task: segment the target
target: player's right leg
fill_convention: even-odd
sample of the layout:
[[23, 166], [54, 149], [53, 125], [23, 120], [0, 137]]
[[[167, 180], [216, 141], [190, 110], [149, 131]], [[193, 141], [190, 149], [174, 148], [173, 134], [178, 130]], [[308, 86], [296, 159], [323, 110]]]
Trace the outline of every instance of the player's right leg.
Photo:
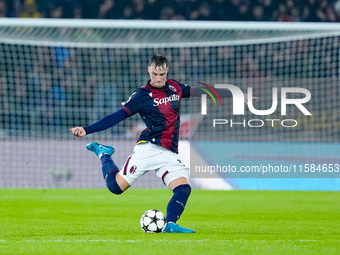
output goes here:
[[[168, 183], [168, 187], [173, 191], [173, 195], [167, 206], [167, 217], [166, 215], [167, 224], [162, 233], [195, 233], [195, 231], [191, 229], [184, 228], [175, 223], [179, 219], [185, 208], [186, 204], [191, 192], [191, 187], [186, 177], [182, 176], [175, 179]], [[185, 173], [185, 171], [178, 171], [178, 175], [181, 176], [181, 172]], [[176, 176], [176, 172], [172, 172], [175, 174]]]
[[115, 150], [112, 146], [102, 145], [98, 143], [94, 142], [87, 145], [86, 148], [91, 151], [95, 153], [100, 159], [102, 164], [102, 167], [103, 177], [106, 183], [108, 189], [113, 193], [118, 195], [122, 193], [131, 186], [119, 175], [119, 169], [112, 159], [111, 156], [114, 152]]

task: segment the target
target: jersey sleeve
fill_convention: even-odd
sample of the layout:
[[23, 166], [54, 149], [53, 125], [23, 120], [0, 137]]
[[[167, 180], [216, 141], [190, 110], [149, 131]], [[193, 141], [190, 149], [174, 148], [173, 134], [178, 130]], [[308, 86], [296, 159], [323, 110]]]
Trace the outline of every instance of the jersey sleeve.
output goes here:
[[139, 89], [135, 91], [134, 91], [129, 98], [125, 103], [123, 107], [121, 108], [129, 115], [127, 116], [131, 116], [139, 112], [140, 108], [141, 96], [140, 89]]
[[185, 98], [189, 98], [190, 96], [190, 87], [189, 85], [177, 82], [181, 88], [182, 90], [182, 97]]
[[114, 126], [120, 122], [121, 121], [128, 117], [127, 113], [121, 109], [119, 109], [119, 110], [113, 113], [106, 116], [94, 123], [88, 126], [84, 127], [85, 131], [87, 135], [93, 133], [108, 129], [109, 128]]

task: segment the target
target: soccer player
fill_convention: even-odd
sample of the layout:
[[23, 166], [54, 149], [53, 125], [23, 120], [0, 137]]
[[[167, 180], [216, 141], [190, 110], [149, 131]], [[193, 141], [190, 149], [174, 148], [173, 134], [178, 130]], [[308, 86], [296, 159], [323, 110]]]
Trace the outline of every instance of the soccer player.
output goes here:
[[[203, 90], [199, 90], [171, 79], [167, 79], [167, 75], [169, 68], [167, 58], [161, 54], [157, 54], [152, 57], [149, 62], [148, 71], [150, 75], [150, 79], [147, 84], [135, 90], [122, 108], [115, 112], [104, 117], [98, 121], [86, 127], [76, 127], [69, 129], [75, 136], [80, 137], [107, 129], [117, 124], [121, 121], [137, 113], [139, 113], [146, 125], [139, 138], [133, 152], [126, 161], [120, 171], [110, 156], [116, 151], [112, 146], [102, 145], [95, 142], [91, 143], [86, 146], [87, 149], [94, 152], [100, 159], [102, 164], [102, 172], [108, 189], [113, 193], [118, 195], [122, 193], [130, 187], [135, 181], [148, 171], [153, 170], [160, 179], [173, 191], [173, 195], [167, 206], [167, 214], [166, 216], [167, 224], [163, 232], [174, 233], [194, 233], [194, 230], [181, 227], [176, 223], [183, 212], [191, 191], [191, 187], [189, 183], [189, 170], [186, 166], [182, 164], [178, 154], [178, 141], [180, 122], [180, 103], [182, 98], [188, 98], [191, 96], [201, 96]], [[230, 90], [218, 90], [220, 96], [231, 96]]]

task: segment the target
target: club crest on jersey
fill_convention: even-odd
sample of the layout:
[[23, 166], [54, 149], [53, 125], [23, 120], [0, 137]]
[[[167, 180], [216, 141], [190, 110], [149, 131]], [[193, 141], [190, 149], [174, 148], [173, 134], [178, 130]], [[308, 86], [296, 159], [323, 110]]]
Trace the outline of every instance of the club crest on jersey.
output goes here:
[[173, 85], [169, 84], [169, 90], [170, 88], [173, 92], [177, 92], [177, 90]]
[[130, 168], [130, 174], [134, 174], [136, 171], [137, 167], [138, 166], [134, 165]]
[[157, 98], [156, 99], [155, 97], [153, 106], [156, 106], [164, 104], [167, 105], [167, 103], [175, 101], [179, 101], [179, 95], [174, 94], [168, 97], [160, 98], [161, 99]]

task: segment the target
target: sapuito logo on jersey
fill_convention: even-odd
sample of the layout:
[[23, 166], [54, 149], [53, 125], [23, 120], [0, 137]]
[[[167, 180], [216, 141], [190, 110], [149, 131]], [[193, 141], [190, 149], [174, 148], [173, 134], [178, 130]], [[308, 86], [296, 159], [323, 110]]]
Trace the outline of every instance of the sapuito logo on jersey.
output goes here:
[[[272, 88], [272, 106], [268, 109], [260, 110], [255, 108], [253, 101], [253, 88], [248, 86], [247, 94], [245, 95], [240, 88], [234, 85], [226, 84], [217, 84], [213, 87], [204, 83], [199, 83], [210, 89], [213, 93], [204, 88], [200, 88], [208, 94], [201, 94], [201, 115], [207, 115], [207, 95], [211, 96], [216, 106], [217, 104], [213, 94], [215, 94], [219, 101], [221, 106], [223, 105], [221, 98], [214, 88], [227, 89], [231, 92], [233, 99], [233, 107], [232, 111], [235, 116], [245, 115], [245, 99], [247, 99], [248, 110], [253, 114], [259, 116], [268, 116], [277, 111], [278, 103], [278, 96], [279, 88], [275, 87]], [[280, 87], [281, 103], [281, 116], [287, 116], [287, 105], [293, 105], [306, 116], [312, 116], [311, 112], [303, 105], [311, 100], [311, 92], [305, 88], [297, 87]], [[252, 119], [234, 122], [233, 119], [213, 119], [213, 127], [220, 125], [228, 125], [231, 127], [241, 126], [258, 128], [267, 125], [274, 127], [278, 122], [282, 127], [291, 128], [298, 126], [298, 121], [295, 119], [268, 119], [270, 118], [263, 119], [257, 118], [259, 119]], [[289, 98], [289, 94], [299, 95], [299, 98]]]
[[170, 103], [174, 101], [179, 101], [179, 95], [175, 94], [172, 95], [167, 97], [160, 98], [156, 98], [155, 97], [153, 106], [157, 106], [163, 104], [167, 105], [170, 101]]

